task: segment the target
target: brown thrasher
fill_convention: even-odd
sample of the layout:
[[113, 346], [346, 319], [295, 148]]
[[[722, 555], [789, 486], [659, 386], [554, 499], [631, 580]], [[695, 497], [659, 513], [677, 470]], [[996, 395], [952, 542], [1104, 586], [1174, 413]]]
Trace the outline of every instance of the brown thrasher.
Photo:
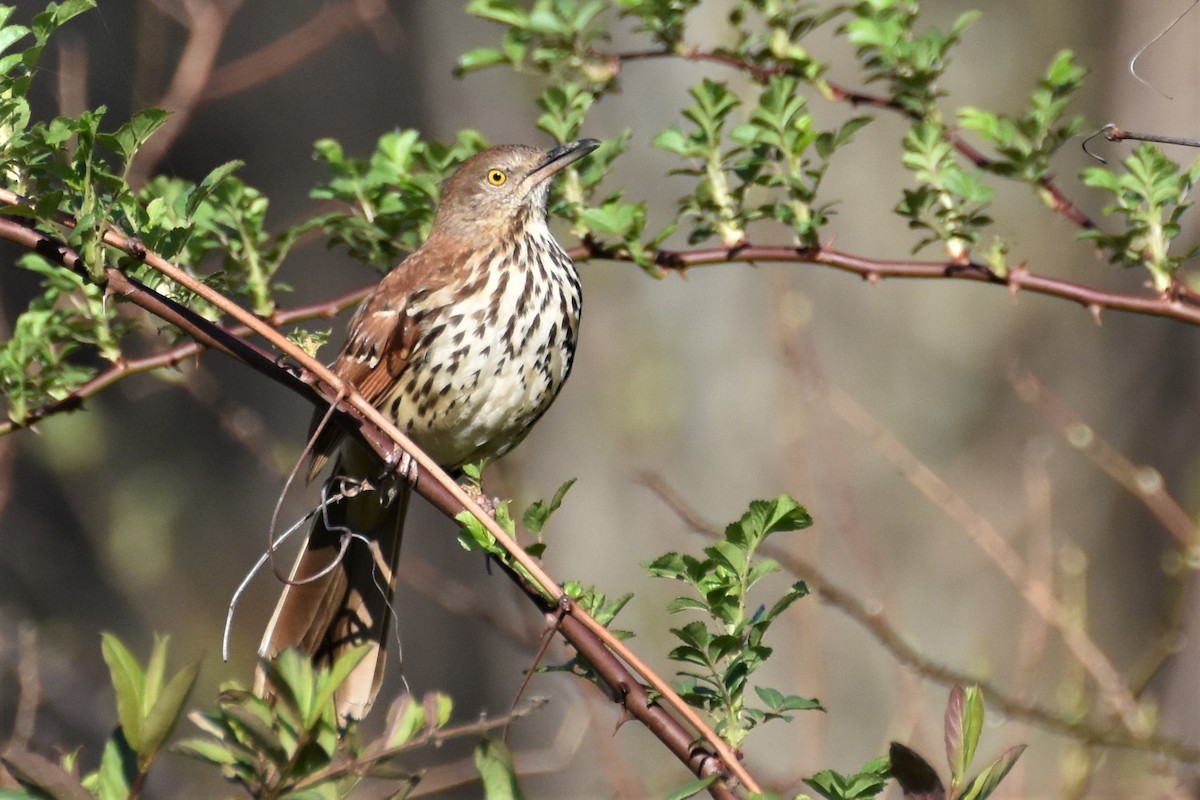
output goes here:
[[[600, 145], [595, 139], [584, 139], [546, 151], [519, 145], [496, 146], [468, 159], [447, 183], [428, 239], [385, 277], [358, 309], [332, 370], [388, 416], [442, 467], [453, 472], [468, 463], [496, 458], [517, 445], [552, 402], [570, 373], [578, 332], [582, 293], [575, 267], [546, 226], [550, 178]], [[316, 518], [263, 638], [259, 654], [269, 659], [294, 646], [326, 665], [348, 648], [368, 643], [369, 651], [335, 696], [340, 719], [361, 719], [373, 703], [382, 679], [402, 529], [410, 487], [402, 478], [396, 491], [381, 490], [380, 478], [386, 467], [362, 446], [330, 429], [317, 432], [310, 478], [333, 456], [337, 459], [323, 492], [323, 508]], [[265, 689], [261, 670], [256, 681], [259, 692]]]

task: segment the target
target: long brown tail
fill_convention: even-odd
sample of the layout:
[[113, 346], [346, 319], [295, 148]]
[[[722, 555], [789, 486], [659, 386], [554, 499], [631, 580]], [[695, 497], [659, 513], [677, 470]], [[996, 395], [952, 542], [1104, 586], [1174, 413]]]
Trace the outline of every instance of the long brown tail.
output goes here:
[[[356, 480], [345, 466], [345, 451], [325, 484], [323, 495], [329, 501], [323, 514], [318, 513], [295, 565], [265, 633], [258, 654], [271, 659], [287, 648], [297, 648], [311, 656], [317, 665], [327, 665], [348, 649], [366, 643], [371, 648], [342, 686], [335, 697], [340, 720], [364, 718], [373, 703], [382, 680], [392, 614], [391, 609], [404, 520], [411, 487], [401, 479], [394, 498], [373, 489], [333, 500], [340, 493], [352, 493]], [[261, 668], [256, 675], [255, 691], [260, 694], [268, 691]]]

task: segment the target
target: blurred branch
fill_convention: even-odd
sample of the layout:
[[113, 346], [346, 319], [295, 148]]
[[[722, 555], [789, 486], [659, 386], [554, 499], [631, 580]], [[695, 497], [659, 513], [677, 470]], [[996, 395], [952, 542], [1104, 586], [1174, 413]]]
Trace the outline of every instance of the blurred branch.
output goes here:
[[[1084, 744], [1120, 747], [1148, 752], [1160, 752], [1180, 761], [1200, 763], [1200, 746], [1153, 734], [1140, 736], [1071, 715], [1066, 716], [1042, 705], [1019, 698], [986, 678], [956, 669], [923, 655], [900, 634], [881, 611], [871, 609], [851, 592], [831, 581], [815, 566], [778, 545], [768, 543], [761, 547], [762, 554], [778, 561], [789, 572], [806, 581], [817, 596], [865, 628], [894, 658], [928, 679], [944, 685], [978, 685], [987, 699], [988, 705], [1013, 718], [1025, 720], [1052, 731], [1067, 735]], [[654, 474], [644, 474], [640, 480], [664, 502], [681, 521], [694, 531], [714, 539], [721, 538], [720, 528], [703, 519], [674, 492], [664, 479]]]
[[382, 50], [394, 48], [403, 36], [399, 22], [383, 0], [342, 0], [338, 2], [326, 4], [305, 22], [254, 52], [237, 60], [213, 70], [199, 101], [207, 102], [242, 92], [278, 77], [330, 45], [343, 35], [360, 28], [372, 34]]
[[[1048, 455], [1043, 448], [1037, 448], [1038, 452], [1027, 453], [1022, 473], [1027, 505], [1029, 509], [1029, 536], [1024, 557], [1033, 577], [1057, 593], [1057, 567], [1060, 561], [1055, 554], [1052, 483], [1047, 467]], [[1018, 686], [1017, 697], [1022, 700], [1030, 700], [1036, 695], [1036, 683], [1042, 667], [1047, 663], [1047, 647], [1049, 640], [1050, 626], [1043, 617], [1028, 608], [1016, 641], [1016, 674], [1020, 676], [1022, 685]]]
[[[771, 262], [825, 266], [859, 275], [872, 284], [887, 278], [932, 279], [955, 279], [1005, 286], [1013, 294], [1026, 291], [1073, 301], [1087, 308], [1098, 323], [1103, 310], [1116, 310], [1172, 319], [1200, 326], [1200, 306], [1194, 293], [1173, 286], [1172, 292], [1154, 296], [1136, 295], [1097, 289], [1073, 282], [1032, 273], [1023, 265], [1010, 268], [1003, 274], [975, 261], [962, 263], [929, 261], [872, 259], [835, 250], [825, 244], [816, 248], [745, 244], [731, 248], [699, 248], [691, 250], [661, 250], [654, 255], [654, 263], [662, 269], [682, 271], [702, 266], [733, 263]], [[577, 260], [600, 258], [615, 260], [631, 260], [627, 255], [596, 242], [588, 242], [567, 252]]]
[[[536, 584], [517, 581], [559, 631], [595, 669], [610, 690], [612, 699], [647, 727], [681, 761], [698, 776], [719, 775], [727, 781], [733, 779], [751, 793], [762, 791], [731, 749], [669, 685], [608, 630], [574, 603], [540, 566], [464, 490], [377, 409], [331, 371], [261, 319], [126, 236], [110, 229], [103, 236], [104, 243], [136, 258], [266, 339], [283, 356], [276, 356], [241, 339], [111, 267], [105, 270], [107, 292], [128, 300], [179, 329], [206, 347], [217, 349], [282, 384], [319, 406], [333, 405], [352, 419], [351, 426], [381, 458], [394, 458], [398, 448], [409, 454], [418, 467], [414, 489], [450, 518], [465, 510], [475, 516]], [[64, 244], [16, 220], [0, 217], [0, 236], [82, 274], [88, 274], [77, 253]], [[715, 798], [731, 798], [737, 796], [727, 783], [719, 781], [708, 788]], [[0, 202], [21, 206], [21, 198], [0, 190]], [[656, 692], [654, 701], [634, 672]], [[713, 752], [697, 745], [706, 741]], [[74, 222], [65, 218], [58, 221], [70, 225]], [[691, 731], [672, 712], [687, 722]]]
[[541, 626], [534, 630], [521, 625], [508, 614], [499, 609], [494, 601], [481, 596], [474, 586], [457, 580], [437, 568], [433, 563], [415, 554], [405, 554], [404, 565], [399, 577], [403, 584], [433, 601], [450, 613], [469, 618], [483, 625], [486, 629], [500, 634], [516, 645], [525, 647], [538, 645]]
[[72, 117], [77, 116], [87, 109], [88, 67], [89, 63], [87, 50], [82, 41], [71, 36], [61, 36], [57, 42], [58, 48], [58, 61], [55, 88], [58, 112], [61, 116]]
[[1191, 548], [1200, 543], [1200, 531], [1190, 516], [1167, 490], [1161, 473], [1152, 467], [1135, 463], [1114, 447], [1068, 407], [1029, 370], [1014, 368], [1007, 378], [1019, 399], [1033, 407], [1064, 437], [1071, 446], [1083, 453], [1108, 476], [1134, 496], [1184, 548]]
[[131, 186], [140, 186], [155, 170], [157, 165], [170, 149], [178, 137], [185, 129], [207, 83], [228, 26], [244, 0], [189, 0], [182, 4], [188, 31], [188, 38], [177, 63], [169, 86], [164, 94], [154, 105], [171, 112], [171, 118], [140, 149], [130, 167], [128, 180]]
[[1135, 671], [1130, 683], [1136, 695], [1140, 693], [1158, 671], [1172, 658], [1181, 652], [1181, 643], [1187, 618], [1188, 589], [1196, 573], [1185, 565], [1200, 540], [1200, 532], [1190, 516], [1167, 489], [1162, 474], [1151, 466], [1138, 464], [1117, 449], [1074, 412], [1030, 371], [1014, 368], [1008, 377], [1018, 398], [1030, 405], [1055, 427], [1071, 446], [1084, 454], [1107, 475], [1136, 498], [1181, 545], [1175, 555], [1176, 567], [1165, 571], [1171, 582], [1172, 595], [1165, 628], [1142, 656], [1142, 665]]
[[960, 526], [964, 533], [1018, 590], [1028, 605], [1059, 632], [1061, 639], [1075, 658], [1091, 676], [1105, 700], [1119, 715], [1125, 727], [1137, 739], [1147, 739], [1153, 734], [1135, 699], [1113, 664], [1042, 581], [1035, 579], [1026, 563], [989, 521], [973, 508], [940, 477], [888, 431], [851, 397], [834, 387], [827, 387], [825, 395], [831, 409], [847, 424], [873, 443], [879, 452], [898, 469], [913, 486]]
[[25, 622], [18, 627], [17, 660], [18, 699], [11, 738], [7, 746], [20, 750], [27, 749], [33, 736], [37, 710], [41, 702], [41, 685], [37, 641], [37, 628], [31, 623]]

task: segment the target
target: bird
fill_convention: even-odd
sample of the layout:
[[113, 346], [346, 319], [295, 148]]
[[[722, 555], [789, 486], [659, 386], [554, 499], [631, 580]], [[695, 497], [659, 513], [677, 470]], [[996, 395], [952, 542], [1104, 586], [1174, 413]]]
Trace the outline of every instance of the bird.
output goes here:
[[[577, 268], [548, 228], [548, 200], [553, 176], [599, 147], [597, 139], [581, 139], [546, 150], [524, 145], [497, 145], [468, 158], [446, 182], [428, 237], [369, 293], [351, 319], [347, 340], [332, 365], [332, 371], [388, 417], [442, 468], [454, 474], [466, 464], [496, 460], [521, 442], [555, 399], [571, 371], [579, 332], [582, 297]], [[329, 665], [350, 648], [366, 644], [366, 654], [334, 695], [339, 722], [363, 719], [375, 701], [383, 678], [400, 546], [411, 485], [401, 478], [385, 489], [388, 466], [360, 443], [321, 421], [328, 415], [318, 408], [311, 429], [310, 481], [332, 460], [333, 468], [322, 489], [322, 502], [264, 634], [258, 655], [271, 660], [287, 648], [297, 648], [319, 665]], [[254, 688], [263, 695], [271, 693], [260, 665]]]

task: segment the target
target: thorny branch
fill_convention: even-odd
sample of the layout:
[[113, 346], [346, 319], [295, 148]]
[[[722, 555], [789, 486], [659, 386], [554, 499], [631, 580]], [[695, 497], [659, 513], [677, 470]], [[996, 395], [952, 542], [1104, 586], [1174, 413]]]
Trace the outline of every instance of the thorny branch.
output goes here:
[[[872, 283], [888, 278], [931, 279], [955, 279], [1005, 286], [1014, 294], [1023, 290], [1073, 301], [1085, 307], [1098, 322], [1104, 310], [1109, 309], [1172, 319], [1200, 326], [1200, 297], [1174, 286], [1172, 292], [1154, 296], [1137, 295], [1100, 289], [1031, 272], [1023, 264], [1010, 268], [1003, 274], [977, 262], [957, 263], [946, 261], [889, 260], [867, 258], [836, 250], [827, 245], [811, 248], [776, 245], [743, 244], [732, 248], [701, 248], [689, 250], [661, 250], [653, 256], [655, 264], [665, 270], [685, 271], [696, 267], [732, 263], [776, 262], [824, 266], [856, 274]], [[597, 258], [613, 260], [629, 260], [627, 255], [593, 241], [567, 251], [576, 261]]]
[[[111, 267], [105, 271], [107, 293], [124, 298], [183, 331], [205, 347], [219, 350], [304, 396], [319, 407], [333, 404], [350, 419], [345, 423], [382, 457], [394, 453], [397, 446], [409, 454], [419, 467], [413, 488], [450, 518], [466, 509], [480, 521], [537, 585], [526, 588], [530, 598], [548, 611], [566, 608], [558, 630], [596, 670], [610, 690], [614, 700], [649, 729], [698, 776], [718, 775], [724, 778], [708, 788], [714, 798], [738, 797], [732, 786], [739, 784], [747, 791], [758, 794], [762, 790], [731, 749], [668, 684], [601, 624], [573, 603], [541, 567], [435, 463], [419, 449], [381, 413], [326, 367], [264, 322], [193, 277], [111, 229], [104, 234], [104, 243], [136, 257], [267, 340], [292, 363], [284, 363], [267, 351], [234, 336], [223, 329]], [[14, 242], [72, 270], [87, 274], [78, 254], [64, 244], [21, 222], [0, 216], [0, 237]], [[20, 198], [0, 189], [0, 202], [20, 206]], [[659, 698], [653, 701], [635, 674], [650, 685]], [[668, 707], [686, 721], [688, 728], [672, 714]]]
[[[198, 356], [204, 348], [197, 342], [192, 340], [156, 354], [119, 361], [85, 383], [62, 399], [32, 409], [21, 426], [10, 420], [0, 421], [0, 437], [9, 434], [23, 427], [31, 427], [48, 416], [81, 408], [86, 400], [126, 378], [163, 368], [174, 367]], [[371, 285], [328, 301], [276, 311], [270, 318], [271, 324], [276, 327], [302, 321], [330, 318], [360, 302], [374, 285]], [[250, 329], [243, 325], [236, 325], [224, 329], [228, 335], [241, 338], [251, 335]]]

